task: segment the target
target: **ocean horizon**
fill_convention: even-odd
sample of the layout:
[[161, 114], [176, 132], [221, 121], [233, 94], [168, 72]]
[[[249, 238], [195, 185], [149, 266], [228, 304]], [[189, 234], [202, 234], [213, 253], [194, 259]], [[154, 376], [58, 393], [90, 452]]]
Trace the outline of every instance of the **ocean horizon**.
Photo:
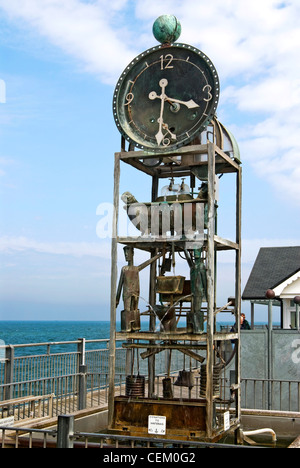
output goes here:
[[[110, 321], [103, 321], [89, 320], [87, 321], [79, 320], [0, 320], [0, 340], [2, 340], [2, 344], [10, 345], [36, 343], [75, 341], [81, 338], [88, 340], [109, 339], [110, 333]], [[229, 326], [235, 323], [232, 321], [220, 321], [216, 323], [219, 330], [221, 326]], [[144, 330], [148, 328], [148, 321], [144, 320], [141, 325]], [[265, 325], [265, 322], [256, 322], [257, 325]], [[117, 321], [117, 329], [120, 329], [120, 325]]]

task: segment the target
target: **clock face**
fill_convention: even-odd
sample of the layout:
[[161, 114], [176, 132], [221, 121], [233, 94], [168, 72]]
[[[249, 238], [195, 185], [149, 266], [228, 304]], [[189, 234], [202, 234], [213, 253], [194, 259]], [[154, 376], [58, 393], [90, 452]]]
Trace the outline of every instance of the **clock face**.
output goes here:
[[219, 97], [219, 82], [217, 73], [213, 64], [203, 52], [191, 46], [183, 44], [175, 44], [171, 46], [157, 46], [139, 55], [130, 63], [121, 76], [116, 86], [113, 101], [113, 111], [116, 124], [120, 132], [126, 139], [145, 151], [156, 152], [171, 151], [190, 142], [208, 125], [215, 113]]

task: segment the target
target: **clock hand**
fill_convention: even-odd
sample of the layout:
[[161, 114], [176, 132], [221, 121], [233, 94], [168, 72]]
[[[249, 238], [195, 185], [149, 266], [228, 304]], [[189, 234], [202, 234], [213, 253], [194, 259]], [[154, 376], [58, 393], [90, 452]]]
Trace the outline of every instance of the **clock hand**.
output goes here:
[[153, 91], [149, 93], [149, 99], [153, 100], [157, 98], [163, 99], [171, 104], [174, 103], [182, 104], [186, 106], [188, 108], [192, 108], [199, 107], [199, 106], [195, 101], [191, 99], [188, 101], [184, 101], [173, 98], [168, 97], [165, 93], [158, 95], [157, 94], [155, 91]]
[[[167, 79], [160, 79], [159, 84], [162, 89], [161, 95], [158, 96], [155, 91], [149, 92], [149, 99], [153, 100], [157, 98], [161, 99], [160, 117], [156, 120], [159, 124], [159, 130], [155, 136], [157, 142], [159, 146], [169, 132], [171, 139], [176, 140], [176, 135], [172, 133], [169, 129], [168, 124], [164, 123], [163, 120], [164, 103], [169, 100], [175, 102], [181, 103], [186, 105], [190, 108], [195, 107], [200, 107], [192, 100], [186, 102], [177, 100], [173, 100], [168, 98], [165, 93], [165, 89], [168, 83]], [[162, 129], [168, 131], [163, 135]]]
[[199, 106], [195, 101], [191, 99], [188, 101], [183, 101], [171, 98], [165, 95], [165, 100], [170, 103], [176, 103], [185, 105], [188, 108], [192, 108], [199, 107]]
[[[155, 91], [151, 91], [151, 93], [149, 93], [149, 99], [153, 100], [157, 98], [164, 100], [170, 103], [171, 105], [174, 101], [178, 104], [182, 104], [188, 108], [188, 109], [192, 109], [199, 106], [192, 98], [188, 101], [182, 101], [178, 99], [171, 98], [165, 94], [165, 89], [166, 85], [165, 84], [163, 88], [162, 86], [162, 93], [159, 97], [158, 95]], [[168, 81], [166, 80], [160, 80], [159, 84], [163, 81]]]
[[157, 143], [158, 143], [159, 146], [160, 144], [164, 138], [164, 136], [162, 132], [162, 130], [163, 120], [159, 117], [157, 120], [157, 121], [159, 124], [159, 130], [157, 134], [155, 135]]
[[159, 97], [155, 91], [150, 92], [149, 95], [149, 99], [153, 100], [157, 98], [160, 98], [161, 100], [160, 115], [157, 121], [159, 124], [159, 130], [157, 134], [155, 136], [158, 144], [159, 146], [164, 138], [164, 135], [162, 131], [162, 128], [164, 124], [163, 119], [163, 115], [165, 99], [165, 88], [169, 82], [165, 79], [160, 79], [159, 84], [162, 90], [161, 94]]

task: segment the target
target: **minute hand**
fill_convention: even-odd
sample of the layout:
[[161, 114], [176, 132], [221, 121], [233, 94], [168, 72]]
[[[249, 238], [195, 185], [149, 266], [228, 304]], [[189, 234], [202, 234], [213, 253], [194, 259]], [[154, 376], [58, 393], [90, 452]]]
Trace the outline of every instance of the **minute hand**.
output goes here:
[[171, 98], [165, 95], [165, 100], [168, 102], [182, 104], [186, 106], [188, 108], [194, 108], [199, 107], [199, 106], [195, 101], [191, 99], [188, 101], [184, 101], [176, 99]]

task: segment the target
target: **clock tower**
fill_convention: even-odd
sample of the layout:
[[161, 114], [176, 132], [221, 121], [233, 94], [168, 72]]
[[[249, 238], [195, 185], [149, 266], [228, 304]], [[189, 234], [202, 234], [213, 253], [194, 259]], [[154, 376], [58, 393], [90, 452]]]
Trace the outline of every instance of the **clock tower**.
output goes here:
[[[240, 425], [240, 316], [241, 294], [240, 286], [241, 250], [241, 165], [238, 147], [233, 136], [216, 117], [220, 91], [218, 74], [212, 62], [204, 53], [193, 46], [176, 42], [180, 35], [181, 27], [175, 16], [165, 15], [156, 20], [153, 26], [154, 37], [161, 43], [135, 57], [120, 76], [113, 95], [113, 115], [121, 137], [121, 151], [115, 152], [114, 181], [114, 208], [112, 241], [111, 286], [110, 374], [109, 391], [109, 431], [133, 437], [162, 438], [166, 440], [217, 441], [232, 431], [238, 437]], [[222, 180], [229, 176], [236, 203], [230, 205], [234, 232], [232, 240], [218, 236], [217, 213]], [[233, 256], [231, 297], [225, 300], [219, 292], [223, 285], [218, 283], [218, 265], [223, 253], [230, 251]], [[217, 326], [217, 318], [224, 311], [232, 313], [237, 324], [235, 332], [222, 332]], [[120, 195], [121, 166], [128, 163], [136, 172], [135, 180], [127, 180], [128, 190]], [[149, 177], [149, 193], [144, 186], [144, 200], [138, 201], [133, 193], [142, 173]], [[117, 232], [120, 209], [125, 208], [133, 234]], [[120, 375], [121, 362], [117, 354], [117, 342], [125, 351], [125, 375]], [[235, 362], [235, 369], [231, 373], [231, 382], [224, 378], [228, 362]], [[118, 271], [118, 246], [124, 246], [123, 267]], [[146, 300], [141, 292], [142, 287], [150, 293]], [[137, 261], [140, 252], [144, 255], [143, 261]], [[145, 289], [145, 276], [149, 282]]]

